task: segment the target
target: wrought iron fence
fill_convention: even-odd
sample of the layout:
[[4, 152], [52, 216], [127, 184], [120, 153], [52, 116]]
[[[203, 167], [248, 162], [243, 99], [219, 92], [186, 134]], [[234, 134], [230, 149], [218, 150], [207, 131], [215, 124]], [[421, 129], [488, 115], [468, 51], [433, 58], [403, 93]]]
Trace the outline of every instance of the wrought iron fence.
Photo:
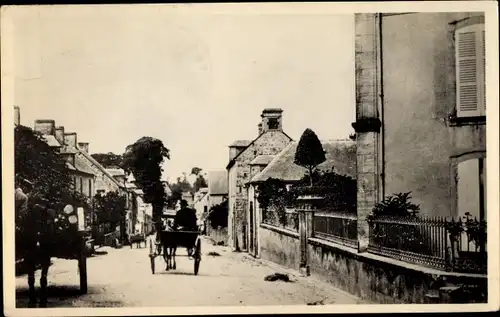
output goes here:
[[313, 217], [313, 236], [319, 238], [333, 241], [337, 243], [351, 247], [356, 248], [358, 243], [357, 236], [357, 218], [355, 214], [338, 212], [316, 212]]
[[381, 216], [368, 219], [370, 229], [368, 251], [372, 253], [393, 258], [399, 260], [429, 267], [450, 271], [486, 273], [486, 222], [467, 218], [465, 221], [440, 217], [404, 217]]

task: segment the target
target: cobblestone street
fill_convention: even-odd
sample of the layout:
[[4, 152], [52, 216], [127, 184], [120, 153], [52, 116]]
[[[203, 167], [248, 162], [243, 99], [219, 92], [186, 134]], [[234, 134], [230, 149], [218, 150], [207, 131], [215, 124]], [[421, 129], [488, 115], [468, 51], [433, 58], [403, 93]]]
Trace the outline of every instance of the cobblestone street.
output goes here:
[[[49, 270], [49, 300], [48, 307], [156, 307], [246, 305], [304, 305], [308, 303], [321, 302], [325, 304], [352, 304], [361, 303], [357, 298], [315, 279], [302, 277], [293, 271], [285, 269], [273, 264], [252, 258], [246, 254], [230, 252], [226, 247], [214, 246], [206, 238], [202, 242], [203, 257], [198, 276], [193, 275], [193, 261], [185, 257], [177, 257], [177, 271], [164, 271], [165, 265], [161, 256], [156, 259], [156, 275], [151, 274], [147, 248], [138, 249], [126, 247], [120, 249], [102, 248], [98, 250], [100, 254], [88, 259], [88, 295], [79, 295], [79, 280], [76, 261], [53, 259], [54, 263]], [[16, 278], [17, 308], [27, 308], [27, 281], [25, 275]], [[265, 281], [263, 277], [277, 272], [289, 274], [291, 282], [277, 281], [273, 282]], [[178, 254], [185, 254], [186, 250], [178, 249]], [[212, 252], [221, 256], [207, 255]], [[37, 271], [37, 286], [39, 276]]]

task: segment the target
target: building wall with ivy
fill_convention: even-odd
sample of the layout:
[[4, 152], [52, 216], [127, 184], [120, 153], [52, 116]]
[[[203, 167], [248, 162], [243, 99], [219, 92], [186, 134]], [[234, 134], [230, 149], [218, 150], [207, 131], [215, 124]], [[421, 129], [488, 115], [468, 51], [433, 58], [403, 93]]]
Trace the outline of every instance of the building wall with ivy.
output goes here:
[[247, 225], [247, 216], [246, 212], [248, 204], [248, 199], [247, 184], [258, 170], [252, 170], [250, 162], [260, 155], [277, 155], [291, 142], [290, 138], [280, 130], [268, 131], [262, 135], [256, 140], [238, 156], [234, 164], [229, 171], [229, 245], [240, 250], [246, 250], [247, 246], [246, 235]]

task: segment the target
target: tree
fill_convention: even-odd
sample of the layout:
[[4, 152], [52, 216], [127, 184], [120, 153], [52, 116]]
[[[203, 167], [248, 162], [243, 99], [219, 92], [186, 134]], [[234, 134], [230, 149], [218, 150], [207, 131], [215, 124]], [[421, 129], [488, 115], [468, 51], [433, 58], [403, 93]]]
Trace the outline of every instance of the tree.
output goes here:
[[109, 223], [113, 229], [124, 221], [126, 213], [126, 198], [117, 191], [112, 191], [102, 195], [98, 194], [94, 197], [95, 201], [95, 209], [98, 222], [101, 224]]
[[193, 174], [197, 176], [201, 173], [202, 169], [198, 167], [193, 167], [191, 171], [191, 174]]
[[[325, 153], [323, 149], [322, 145], [317, 136], [312, 130], [308, 128], [303, 133], [301, 137], [296, 150], [294, 163], [298, 165], [302, 166], [308, 169], [310, 175], [312, 175], [315, 168], [326, 160]], [[311, 176], [310, 178], [310, 187], [313, 184]]]
[[127, 174], [132, 173], [139, 187], [144, 191], [144, 201], [153, 205], [153, 220], [155, 223], [155, 228], [158, 232], [161, 227], [161, 218], [164, 205], [167, 201], [164, 185], [161, 179], [163, 170], [161, 166], [165, 158], [170, 159], [170, 150], [166, 148], [161, 140], [150, 137], [142, 137], [133, 144], [127, 146], [123, 158], [123, 162], [122, 166]]
[[96, 153], [91, 155], [94, 159], [100, 163], [103, 167], [108, 168], [120, 168], [122, 164], [123, 160], [123, 156], [121, 155], [115, 154], [111, 152], [107, 152], [109, 153]]
[[[89, 211], [88, 201], [84, 196], [74, 191], [72, 176], [66, 166], [66, 161], [43, 140], [41, 134], [34, 131], [28, 127], [19, 125], [14, 128], [15, 158], [15, 173], [16, 183], [25, 178], [33, 183], [33, 189], [30, 195], [28, 210], [38, 214], [38, 211], [49, 211], [43, 219], [47, 224], [52, 223], [54, 230], [53, 243], [61, 250], [65, 249], [70, 252], [71, 246], [78, 238], [76, 226], [70, 224], [67, 216], [63, 211], [64, 205], [69, 204], [76, 207], [83, 207]], [[16, 215], [15, 221], [16, 227], [16, 238], [22, 238], [24, 230], [25, 222], [31, 215]], [[42, 208], [35, 208], [38, 204]]]
[[207, 181], [206, 180], [202, 174], [199, 174], [193, 186], [194, 188], [194, 192], [197, 192], [200, 188], [204, 188], [208, 187]]

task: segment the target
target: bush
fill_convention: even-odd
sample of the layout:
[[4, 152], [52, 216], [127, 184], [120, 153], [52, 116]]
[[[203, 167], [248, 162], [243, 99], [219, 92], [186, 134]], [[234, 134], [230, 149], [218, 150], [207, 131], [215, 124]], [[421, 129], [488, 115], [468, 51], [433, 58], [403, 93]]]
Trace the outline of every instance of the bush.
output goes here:
[[325, 198], [319, 207], [327, 209], [332, 209], [338, 211], [343, 211], [352, 213], [356, 213], [357, 191], [357, 185], [356, 180], [348, 176], [338, 174], [332, 171], [321, 172], [317, 171], [312, 174], [314, 186], [307, 186], [311, 183], [309, 175], [305, 175], [292, 190], [292, 194], [290, 194], [294, 200], [301, 195], [317, 195]]
[[[417, 226], [405, 224], [405, 222], [418, 220], [418, 213], [420, 209], [419, 205], [411, 203], [411, 191], [404, 193], [399, 193], [388, 196], [382, 201], [376, 204], [372, 212], [368, 219], [371, 223], [371, 230], [370, 234], [374, 242], [378, 245], [382, 245], [389, 248], [398, 249], [402, 249], [422, 254], [429, 254], [430, 251], [426, 245], [422, 233]], [[383, 224], [372, 221], [382, 218], [392, 221], [388, 224]]]

